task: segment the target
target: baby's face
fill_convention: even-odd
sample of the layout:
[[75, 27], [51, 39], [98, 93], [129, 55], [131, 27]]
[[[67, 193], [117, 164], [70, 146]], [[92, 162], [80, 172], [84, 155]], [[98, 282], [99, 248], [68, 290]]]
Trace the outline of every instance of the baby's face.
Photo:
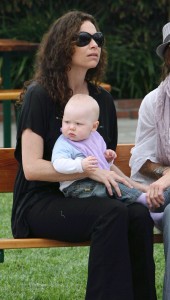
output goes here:
[[94, 123], [89, 116], [86, 115], [84, 111], [74, 108], [72, 109], [70, 108], [65, 110], [62, 122], [62, 132], [65, 137], [71, 140], [76, 141], [80, 141], [88, 138], [93, 128], [93, 125]]

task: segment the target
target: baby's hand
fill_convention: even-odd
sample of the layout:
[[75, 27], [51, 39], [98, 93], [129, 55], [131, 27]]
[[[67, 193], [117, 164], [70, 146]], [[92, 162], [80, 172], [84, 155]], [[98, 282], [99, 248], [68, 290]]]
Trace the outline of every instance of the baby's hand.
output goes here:
[[107, 149], [104, 154], [105, 157], [108, 163], [109, 162], [110, 163], [114, 161], [114, 160], [117, 156], [116, 152], [110, 149]]
[[98, 163], [97, 159], [93, 156], [88, 156], [88, 157], [83, 159], [82, 162], [82, 167], [84, 171], [92, 171], [98, 167]]

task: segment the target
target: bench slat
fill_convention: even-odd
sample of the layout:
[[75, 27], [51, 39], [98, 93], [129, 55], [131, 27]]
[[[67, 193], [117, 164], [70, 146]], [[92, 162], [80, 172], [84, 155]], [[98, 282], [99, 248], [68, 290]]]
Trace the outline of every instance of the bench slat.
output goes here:
[[154, 243], [163, 243], [163, 234], [161, 233], [155, 233], [154, 236]]
[[[59, 247], [73, 247], [77, 246], [81, 247], [84, 246], [88, 246], [90, 245], [90, 241], [82, 242], [76, 242], [76, 243], [53, 240], [41, 238], [34, 238], [18, 239], [10, 238], [8, 239], [4, 238], [0, 238], [0, 249], [13, 249], [32, 248], [40, 248]], [[154, 236], [154, 243], [162, 243], [163, 241], [163, 237], [161, 233], [155, 233]]]
[[0, 192], [11, 192], [13, 191], [14, 183], [18, 166], [17, 163], [17, 162], [14, 157], [14, 148], [0, 148]]
[[120, 168], [120, 169], [123, 173], [129, 177], [130, 177], [130, 169], [129, 164], [130, 154], [131, 148], [135, 145], [133, 144], [118, 144], [116, 151], [117, 157], [115, 160], [115, 165]]
[[89, 241], [85, 242], [74, 243], [61, 241], [55, 240], [46, 239], [42, 238], [32, 238], [20, 239], [16, 239], [10, 238], [12, 239], [7, 239], [3, 238], [2, 240], [0, 237], [0, 249], [10, 249], [29, 248], [39, 248], [58, 247], [66, 247], [85, 246], [89, 246], [90, 244], [90, 242]]

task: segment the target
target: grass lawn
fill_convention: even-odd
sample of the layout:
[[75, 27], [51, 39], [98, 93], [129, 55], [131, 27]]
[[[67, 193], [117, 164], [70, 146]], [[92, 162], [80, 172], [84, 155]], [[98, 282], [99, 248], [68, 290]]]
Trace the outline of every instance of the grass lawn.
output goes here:
[[[0, 299], [3, 300], [84, 300], [87, 274], [88, 255], [89, 249], [88, 247], [76, 247], [74, 248], [60, 248], [8, 250], [5, 251], [5, 262], [0, 265]], [[12, 198], [12, 194], [0, 194], [0, 214], [1, 218], [0, 237], [7, 237], [11, 236], [10, 223], [10, 218]], [[163, 245], [155, 244], [154, 247], [154, 252], [156, 267], [156, 284], [158, 300], [162, 300], [162, 288], [164, 268], [164, 262]]]

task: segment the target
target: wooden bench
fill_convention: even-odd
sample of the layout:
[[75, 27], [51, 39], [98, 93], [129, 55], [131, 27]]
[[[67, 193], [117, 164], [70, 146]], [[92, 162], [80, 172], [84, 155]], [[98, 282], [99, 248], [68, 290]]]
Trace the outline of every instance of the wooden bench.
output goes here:
[[[0, 238], [0, 262], [4, 262], [4, 249], [32, 248], [37, 248], [60, 247], [69, 247], [82, 246], [86, 246], [90, 245], [90, 241], [85, 242], [81, 243], [72, 243], [55, 240], [46, 239], [38, 238], [32, 238], [20, 239], [8, 238]], [[17, 170], [17, 162], [14, 157], [14, 148], [0, 148], [0, 193], [4, 193], [13, 192], [14, 182]], [[128, 177], [130, 174], [130, 169], [128, 164], [130, 156], [130, 150], [133, 145], [131, 144], [119, 144], [117, 148], [117, 155], [116, 164]], [[162, 243], [162, 234], [158, 233], [154, 233], [154, 243]]]

